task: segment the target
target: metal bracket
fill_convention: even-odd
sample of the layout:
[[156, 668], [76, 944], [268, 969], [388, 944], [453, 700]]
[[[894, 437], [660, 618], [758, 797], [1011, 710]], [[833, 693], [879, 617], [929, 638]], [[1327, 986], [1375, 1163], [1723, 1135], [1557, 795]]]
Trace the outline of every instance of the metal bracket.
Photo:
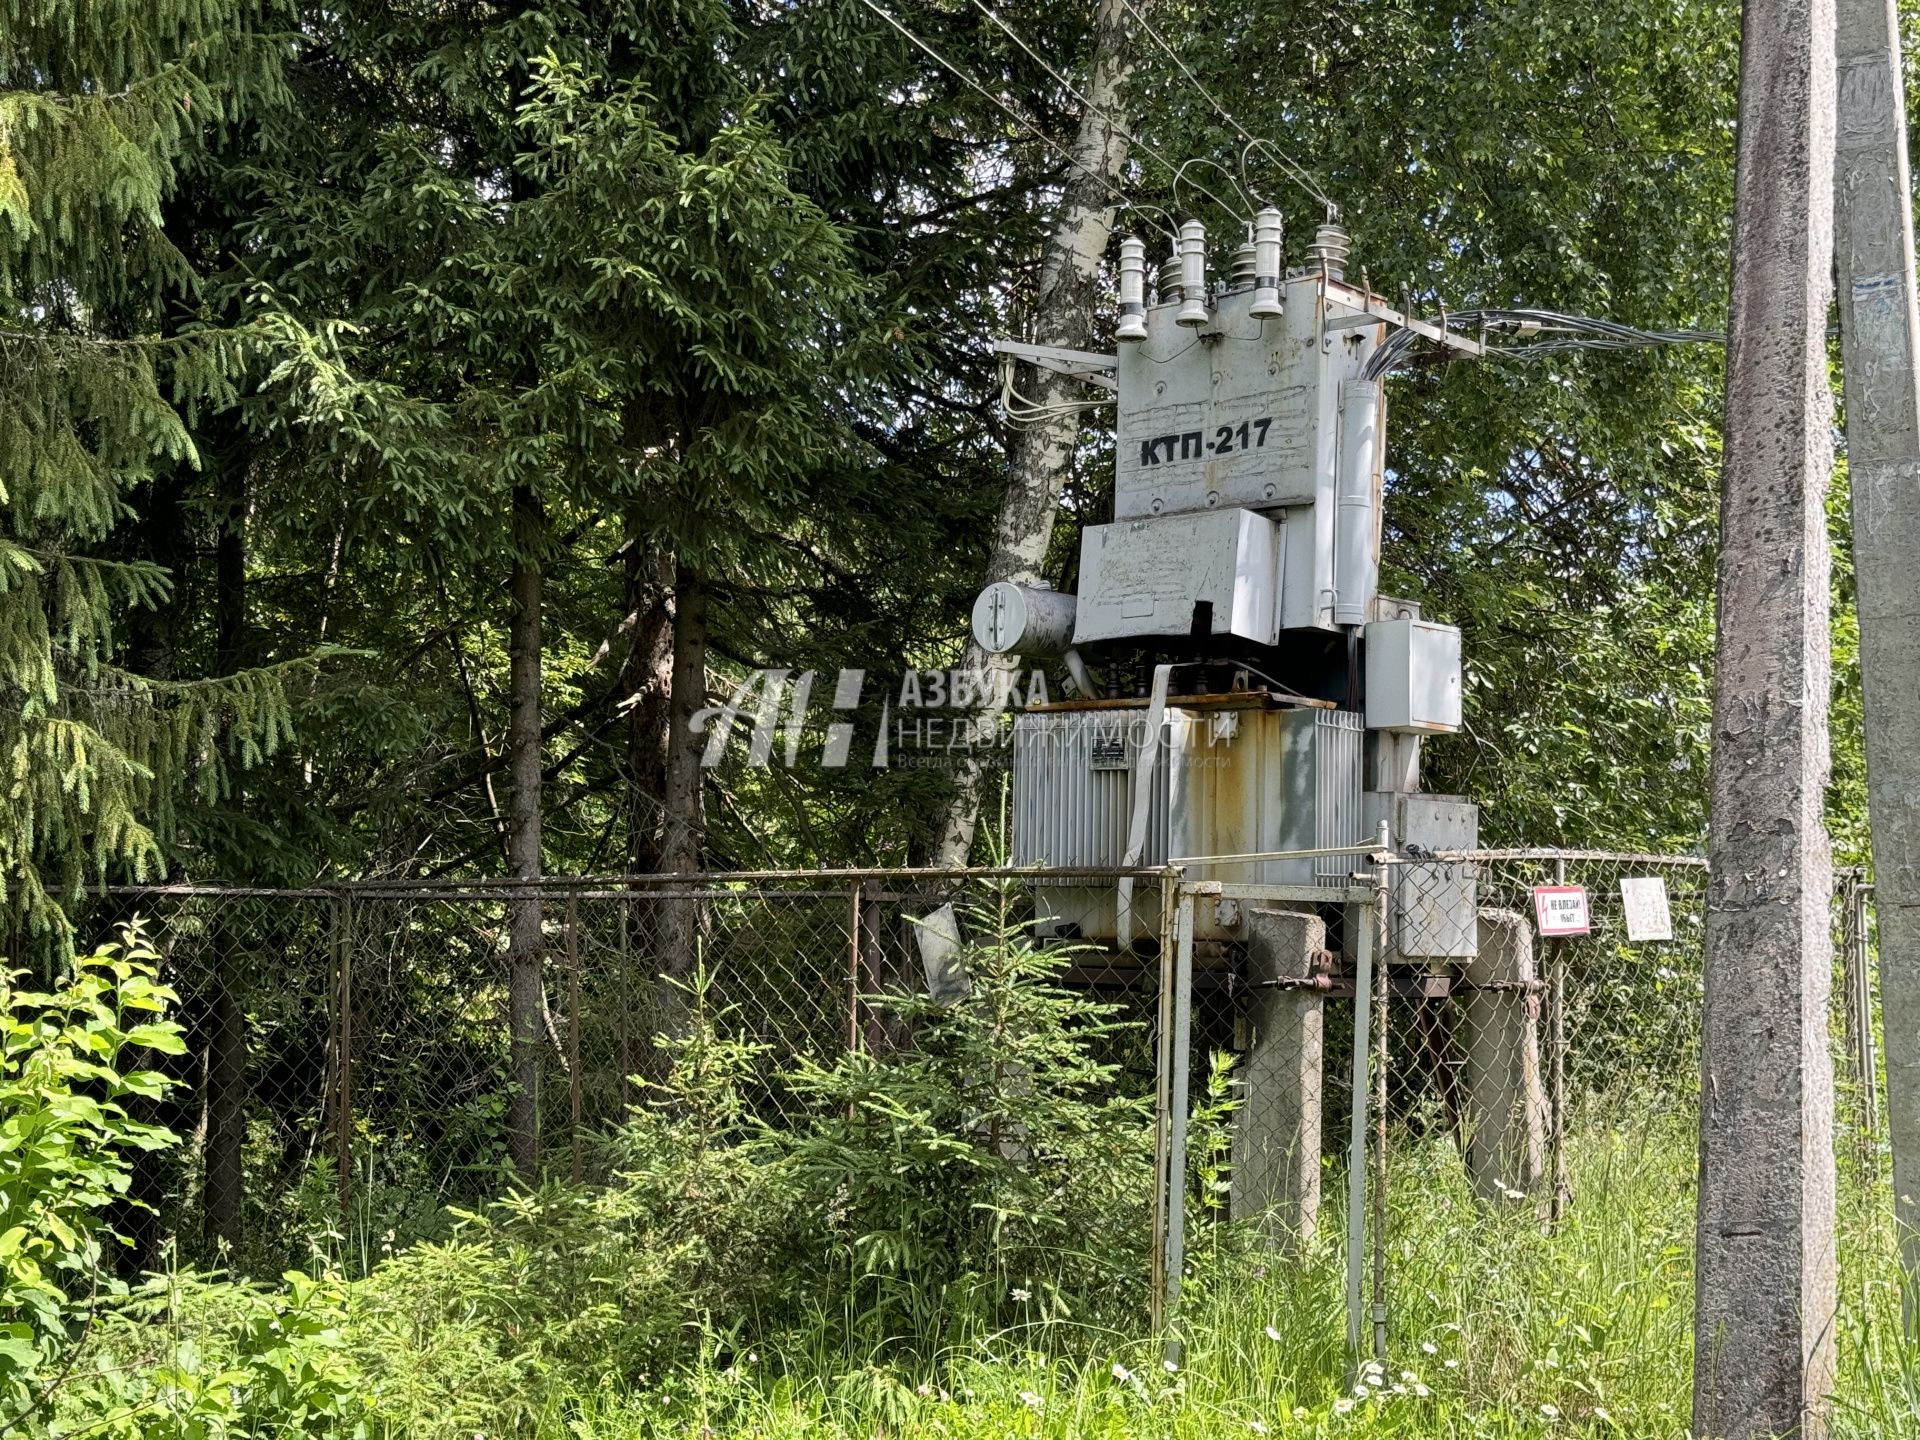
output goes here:
[[1485, 346], [1445, 327], [1444, 323], [1437, 325], [1378, 302], [1375, 297], [1350, 287], [1330, 283], [1327, 288], [1328, 300], [1354, 308], [1355, 313], [1326, 316], [1323, 329], [1329, 332], [1384, 323], [1407, 329], [1445, 347], [1475, 358], [1484, 358], [1487, 352]]
[[995, 353], [1025, 360], [1039, 368], [1084, 379], [1087, 383], [1112, 391], [1117, 391], [1117, 381], [1109, 373], [1117, 368], [1117, 356], [1053, 346], [1037, 345], [997, 338], [992, 344]]

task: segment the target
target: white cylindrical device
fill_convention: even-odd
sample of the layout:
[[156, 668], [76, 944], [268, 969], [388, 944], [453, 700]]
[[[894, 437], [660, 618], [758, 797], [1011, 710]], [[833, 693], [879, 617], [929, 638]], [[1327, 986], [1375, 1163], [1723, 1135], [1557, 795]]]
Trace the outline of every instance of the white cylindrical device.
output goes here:
[[1346, 380], [1340, 385], [1338, 468], [1336, 479], [1335, 580], [1334, 623], [1341, 626], [1365, 626], [1378, 582], [1374, 480], [1381, 415], [1381, 385], [1378, 381]]
[[1197, 327], [1205, 324], [1210, 317], [1206, 301], [1206, 258], [1204, 225], [1197, 220], [1189, 220], [1181, 225], [1179, 247], [1183, 303], [1175, 318], [1177, 324], [1187, 327]]
[[1072, 648], [1077, 609], [1077, 597], [1040, 586], [1024, 586], [1006, 580], [989, 585], [976, 599], [972, 616], [973, 638], [990, 654], [1017, 654], [1031, 658], [1059, 658]]
[[1258, 212], [1255, 219], [1255, 295], [1249, 310], [1250, 316], [1261, 318], [1283, 315], [1281, 291], [1283, 224], [1281, 213], [1272, 206]]
[[1121, 341], [1144, 341], [1148, 334], [1145, 322], [1146, 274], [1146, 254], [1144, 242], [1137, 238], [1129, 236], [1122, 239], [1120, 249], [1117, 338]]

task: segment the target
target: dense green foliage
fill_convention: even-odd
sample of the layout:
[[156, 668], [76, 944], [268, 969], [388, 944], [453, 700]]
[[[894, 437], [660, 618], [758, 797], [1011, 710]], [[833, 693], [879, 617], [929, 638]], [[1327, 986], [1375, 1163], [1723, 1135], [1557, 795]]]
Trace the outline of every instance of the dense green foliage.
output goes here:
[[[1569, 1150], [1578, 1205], [1549, 1232], [1526, 1207], [1480, 1206], [1444, 1133], [1398, 1146], [1389, 1238], [1393, 1345], [1388, 1363], [1351, 1372], [1342, 1341], [1340, 1210], [1330, 1203], [1319, 1242], [1282, 1261], [1226, 1223], [1195, 1230], [1177, 1364], [1143, 1328], [1143, 1185], [1100, 1182], [1141, 1177], [1151, 1140], [1133, 1107], [1092, 1103], [1108, 1076], [1092, 1058], [1110, 1018], [1052, 984], [1068, 953], [1041, 953], [1008, 935], [969, 952], [975, 992], [942, 1016], [920, 1013], [925, 1050], [788, 1070], [785, 1082], [825, 1103], [810, 1123], [779, 1132], [754, 1123], [736, 1088], [757, 1057], [726, 1012], [708, 1010], [698, 983], [675, 1077], [610, 1145], [619, 1181], [587, 1188], [552, 1182], [464, 1216], [450, 1239], [385, 1255], [360, 1279], [337, 1277], [321, 1235], [310, 1268], [269, 1287], [175, 1272], [134, 1287], [22, 1287], [22, 1256], [67, 1256], [67, 1274], [97, 1274], [101, 1203], [124, 1174], [124, 1146], [168, 1140], [72, 1093], [75, 1078], [138, 1094], [154, 1081], [116, 1068], [133, 1043], [174, 1043], [144, 950], [93, 957], [52, 995], [10, 994], [5, 1093], [39, 1159], [2, 1149], [11, 1266], [0, 1321], [35, 1337], [21, 1361], [10, 1345], [0, 1424], [25, 1435], [501, 1437], [683, 1435], [1251, 1435], [1680, 1436], [1688, 1408], [1692, 1128], [1674, 1112], [1630, 1134], [1588, 1116]], [[1843, 1377], [1836, 1399], [1838, 1435], [1913, 1437], [1920, 1372], [1902, 1341], [1890, 1219], [1851, 1163], [1843, 1171]]]
[[[818, 770], [811, 739], [796, 769], [710, 771], [704, 817], [665, 816], [663, 685], [678, 594], [693, 584], [707, 597], [706, 668], [717, 693], [757, 665], [837, 670], [868, 672], [856, 757], [905, 669], [955, 660], [1001, 477], [990, 335], [1019, 331], [1062, 158], [855, 0], [772, 9], [705, 0], [643, 6], [578, 2], [519, 13], [346, 4], [299, 20], [243, 6], [128, 16], [95, 9], [69, 38], [58, 6], [10, 10], [0, 68], [0, 272], [7, 287], [3, 664], [19, 701], [1, 859], [17, 904], [50, 872], [301, 879], [327, 873], [433, 874], [497, 868], [507, 818], [507, 577], [516, 560], [544, 573], [545, 854], [551, 869], [657, 862], [666, 831], [691, 824], [714, 865], [903, 860], [924, 854], [943, 783], [936, 768]], [[1190, 210], [1231, 236], [1241, 188], [1280, 200], [1296, 238], [1324, 216], [1207, 98], [1308, 166], [1355, 233], [1354, 269], [1425, 308], [1525, 302], [1665, 327], [1720, 325], [1730, 189], [1734, 6], [1655, 0], [1601, 16], [1540, 4], [1377, 6], [1362, 17], [1253, 1], [1154, 12], [1204, 93], [1152, 42], [1138, 47], [1127, 226]], [[1719, 352], [1714, 347], [1424, 369], [1393, 382], [1388, 581], [1468, 632], [1470, 733], [1433, 751], [1432, 783], [1482, 799], [1488, 840], [1691, 845], [1702, 830]], [[912, 6], [909, 27], [1043, 128], [1064, 134], [1076, 96], [977, 7]], [[1054, 553], [1064, 572], [1081, 525], [1104, 518], [1109, 444], [1096, 411], [1070, 475]], [[1086, 16], [1052, 6], [1014, 24], [1041, 56], [1083, 52]], [[1838, 828], [1857, 829], [1856, 764], [1835, 791]], [[347, 650], [292, 684], [284, 667], [337, 645]], [[1212, 159], [1178, 184], [1165, 156]]]
[[[938, 61], [858, 0], [565, 0], [537, 5], [0, 2], [0, 934], [63, 928], [62, 885], [149, 878], [275, 882], [497, 874], [537, 809], [536, 870], [913, 862], [927, 855], [944, 787], [938, 769], [863, 763], [903, 675], [958, 660], [1008, 441], [988, 338], [1026, 332], [1063, 160], [1032, 134], [1071, 135], [1091, 16], [1078, 4], [1008, 12], [1020, 40], [965, 0], [888, 0]], [[209, 931], [214, 964], [180, 1009], [192, 1074], [143, 950], [87, 958], [43, 993], [8, 980], [0, 1014], [0, 1435], [829, 1433], [1422, 1434], [1673, 1433], [1685, 1411], [1684, 1137], [1590, 1137], [1579, 1222], [1550, 1237], [1474, 1208], [1436, 1150], [1396, 1261], [1407, 1333], [1429, 1336], [1435, 1360], [1355, 1394], [1341, 1357], [1329, 1253], [1259, 1275], [1228, 1226], [1197, 1259], [1187, 1364], [1165, 1372], [1139, 1339], [1151, 1133], [1138, 1104], [1112, 1098], [1113, 1015], [1054, 984], [1064, 960], [980, 915], [966, 1002], [906, 1001], [888, 1043], [829, 1063], [794, 1062], [707, 1005], [699, 971], [652, 1102], [608, 1138], [598, 1187], [548, 1181], [448, 1218], [397, 1161], [375, 1212], [439, 1237], [320, 1233], [336, 1178], [308, 1146], [297, 1205], [268, 1219], [274, 1245], [315, 1246], [310, 1273], [265, 1287], [179, 1270], [151, 1206], [225, 1186], [226, 1210], [186, 1252], [221, 1259], [248, 1166], [296, 1147], [247, 1128], [270, 1028], [305, 1086], [288, 1133], [333, 1115], [325, 961], [257, 1007], [295, 942]], [[1127, 89], [1133, 149], [1122, 227], [1196, 212], [1223, 238], [1271, 191], [1298, 242], [1323, 216], [1242, 125], [1317, 175], [1356, 238], [1352, 270], [1424, 310], [1535, 304], [1667, 329], [1723, 323], [1737, 7], [1726, 1], [1156, 4]], [[1386, 583], [1467, 632], [1468, 732], [1429, 747], [1429, 784], [1481, 800], [1486, 842], [1691, 847], [1704, 834], [1720, 352], [1703, 347], [1426, 367], [1392, 380]], [[670, 732], [763, 666], [819, 672], [797, 765], [747, 766], [739, 749], [676, 793]], [[1912, 1354], [1890, 1340], [1887, 1236], [1851, 1215], [1847, 1425], [1892, 1435], [1916, 1413]], [[1843, 493], [1835, 493], [1835, 830], [1845, 852], [1864, 854], [1858, 687]], [[1079, 436], [1048, 569], [1068, 581], [1081, 527], [1108, 518], [1112, 439], [1098, 410]], [[866, 674], [851, 766], [818, 763], [825, 702], [841, 666]], [[502, 1191], [492, 1093], [469, 1097], [479, 1191]], [[772, 1068], [804, 1124], [770, 1129], [740, 1087]], [[498, 1023], [477, 984], [419, 1022], [459, 1033]], [[1217, 1197], [1219, 1150], [1199, 1136], [1195, 1202]], [[501, 933], [467, 937], [489, 977]]]
[[167, 1082], [152, 1070], [127, 1068], [144, 1053], [181, 1054], [180, 1028], [163, 1018], [172, 995], [154, 980], [154, 953], [136, 937], [125, 952], [114, 949], [81, 959], [58, 987], [46, 993], [20, 986], [18, 974], [0, 978], [0, 1416], [32, 1414], [67, 1364], [75, 1324], [84, 1324], [114, 1289], [107, 1211], [129, 1188], [131, 1154], [178, 1142], [170, 1132], [134, 1118], [128, 1104], [160, 1095]]

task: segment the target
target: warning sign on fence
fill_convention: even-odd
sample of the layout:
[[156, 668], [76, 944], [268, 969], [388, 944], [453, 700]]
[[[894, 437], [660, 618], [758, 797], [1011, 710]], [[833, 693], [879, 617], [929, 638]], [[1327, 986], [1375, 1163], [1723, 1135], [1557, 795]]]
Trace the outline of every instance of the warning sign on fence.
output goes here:
[[1588, 901], [1584, 886], [1547, 885], [1534, 887], [1532, 891], [1539, 934], [1544, 938], [1552, 938], [1588, 935], [1591, 931]]
[[1656, 877], [1626, 877], [1621, 879], [1620, 886], [1628, 941], [1658, 941], [1673, 939], [1671, 915], [1664, 878]]

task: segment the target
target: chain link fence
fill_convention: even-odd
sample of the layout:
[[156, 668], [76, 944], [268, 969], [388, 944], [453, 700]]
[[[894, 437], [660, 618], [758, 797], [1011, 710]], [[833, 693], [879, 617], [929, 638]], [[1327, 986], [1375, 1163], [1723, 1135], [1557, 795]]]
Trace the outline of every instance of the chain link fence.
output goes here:
[[[1204, 1171], [1202, 1215], [1254, 1220], [1284, 1249], [1311, 1236], [1347, 1174], [1357, 1078], [1364, 1077], [1370, 1160], [1390, 1178], [1397, 1143], [1442, 1143], [1485, 1203], [1534, 1203], [1549, 1220], [1577, 1202], [1568, 1152], [1582, 1134], [1669, 1121], [1690, 1128], [1698, 1101], [1707, 870], [1701, 859], [1557, 850], [1399, 854], [1364, 878], [1373, 891], [1301, 890], [1287, 899], [1155, 871], [1134, 874], [1142, 918], [1159, 908], [1160, 935], [1126, 949], [1082, 940], [1060, 915], [1110, 914], [1123, 871], [809, 872], [267, 890], [145, 886], [90, 895], [73, 906], [83, 944], [139, 921], [159, 948], [187, 1035], [187, 1054], [159, 1059], [180, 1083], [151, 1113], [189, 1143], [143, 1162], [123, 1222], [133, 1266], [228, 1255], [241, 1270], [273, 1274], [322, 1236], [348, 1263], [371, 1264], [387, 1248], [445, 1232], [447, 1208], [484, 1204], [521, 1172], [597, 1178], [604, 1136], [666, 1076], [692, 1006], [754, 1051], [745, 1097], [754, 1115], [773, 1126], [803, 1123], [807, 1103], [780, 1076], [805, 1058], [826, 1066], [853, 1050], [879, 1054], [912, 1042], [887, 996], [940, 989], [950, 915], [969, 933], [997, 927], [1063, 948], [1061, 982], [1115, 1005], [1129, 1022], [1097, 1040], [1125, 1093], [1156, 1096], [1162, 1145], [1187, 1186]], [[1848, 870], [1836, 876], [1833, 1026], [1842, 1154], [1875, 1166], [1878, 1116], [1870, 885]], [[1173, 997], [1173, 894], [1193, 898], [1184, 1010]], [[1361, 927], [1372, 927], [1370, 1027], [1355, 1012]], [[57, 963], [16, 944], [17, 963]]]
[[[448, 1207], [470, 1207], [504, 1191], [517, 1171], [594, 1179], [602, 1155], [598, 1141], [671, 1070], [670, 1041], [697, 1007], [723, 1035], [754, 1047], [744, 1096], [754, 1116], [772, 1125], [797, 1124], [806, 1101], [780, 1079], [805, 1059], [827, 1066], [853, 1049], [880, 1053], [907, 1040], [889, 996], [940, 985], [954, 936], [1032, 932], [1039, 885], [1069, 883], [1082, 895], [1111, 891], [1123, 873], [871, 870], [415, 886], [367, 883], [295, 891], [175, 886], [113, 888], [72, 904], [79, 945], [102, 943], [137, 921], [161, 955], [163, 978], [178, 991], [188, 1053], [154, 1060], [180, 1083], [149, 1111], [189, 1143], [142, 1165], [123, 1224], [135, 1269], [159, 1263], [169, 1243], [190, 1262], [226, 1256], [248, 1273], [276, 1273], [321, 1237], [351, 1264], [372, 1264], [385, 1250], [444, 1232]], [[1152, 1092], [1155, 968], [1138, 958], [1106, 955], [1059, 937], [1063, 981], [1115, 1004], [1129, 1021], [1096, 1042], [1130, 1094]], [[59, 957], [16, 942], [16, 962], [50, 971]]]
[[[1182, 881], [1181, 894], [1194, 897], [1188, 1093], [1206, 1097], [1224, 1051], [1232, 1056], [1230, 1140], [1202, 1124], [1228, 1177], [1211, 1209], [1260, 1225], [1283, 1248], [1302, 1244], [1343, 1218], [1348, 1228], [1350, 1339], [1360, 1348], [1370, 1312], [1376, 1337], [1383, 1327], [1385, 1197], [1390, 1186], [1432, 1183], [1448, 1166], [1483, 1205], [1530, 1206], [1550, 1225], [1579, 1205], [1583, 1162], [1604, 1163], [1615, 1138], [1632, 1135], [1691, 1154], [1700, 1100], [1708, 874], [1701, 857], [1553, 850], [1408, 851], [1356, 860], [1354, 881], [1373, 884], [1370, 906], [1310, 888]], [[1831, 1035], [1837, 1087], [1836, 1152], [1866, 1184], [1879, 1175], [1871, 889], [1853, 869], [1834, 876]], [[1330, 1190], [1344, 1180], [1345, 1215]], [[1365, 959], [1355, 931], [1372, 930]], [[1354, 1009], [1365, 994], [1372, 1023]]]

